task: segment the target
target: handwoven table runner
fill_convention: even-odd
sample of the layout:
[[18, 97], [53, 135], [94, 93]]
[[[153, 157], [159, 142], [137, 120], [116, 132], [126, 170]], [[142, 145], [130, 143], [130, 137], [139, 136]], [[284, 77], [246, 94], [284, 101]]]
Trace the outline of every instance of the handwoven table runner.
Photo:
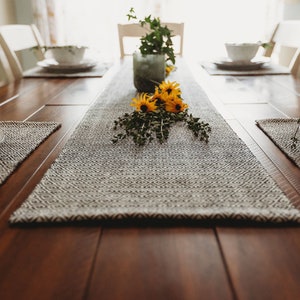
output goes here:
[[[277, 118], [272, 119], [257, 120], [256, 123], [282, 151], [286, 156], [290, 159], [300, 168], [300, 144], [298, 143], [297, 147], [293, 149], [292, 147], [292, 139], [299, 124], [297, 124], [297, 119]], [[297, 135], [298, 140], [300, 135]]]
[[4, 134], [4, 140], [0, 144], [0, 185], [6, 180], [19, 165], [21, 163], [53, 132], [60, 127], [60, 124], [53, 122], [32, 122], [10, 121], [0, 121], [0, 129]]
[[90, 70], [77, 72], [60, 72], [56, 71], [50, 72], [45, 71], [44, 69], [40, 67], [36, 67], [32, 69], [28, 70], [24, 72], [23, 77], [28, 78], [69, 78], [96, 77], [103, 77], [104, 75], [109, 69], [112, 65], [112, 63], [99, 63], [98, 65]]
[[189, 111], [211, 124], [212, 129], [210, 141], [206, 144], [194, 138], [189, 130], [179, 125], [174, 126], [166, 143], [160, 144], [155, 142], [143, 147], [135, 146], [131, 140], [124, 140], [115, 145], [110, 142], [114, 133], [113, 126], [114, 120], [133, 109], [129, 104], [136, 93], [133, 83], [132, 65], [125, 63], [120, 71], [88, 111], [59, 156], [29, 197], [10, 217], [10, 223], [29, 222], [57, 222], [91, 220], [146, 218], [168, 219], [227, 220], [249, 220], [261, 222], [271, 222], [300, 221], [300, 212], [290, 202], [252, 153], [214, 108], [201, 88], [194, 79], [182, 60], [177, 59], [177, 69], [168, 80], [176, 80], [180, 85], [184, 101], [189, 104]]
[[269, 75], [286, 75], [290, 74], [290, 70], [286, 67], [279, 65], [271, 63], [259, 69], [255, 70], [226, 70], [218, 68], [213, 62], [200, 62], [201, 66], [211, 75], [223, 75], [238, 76]]

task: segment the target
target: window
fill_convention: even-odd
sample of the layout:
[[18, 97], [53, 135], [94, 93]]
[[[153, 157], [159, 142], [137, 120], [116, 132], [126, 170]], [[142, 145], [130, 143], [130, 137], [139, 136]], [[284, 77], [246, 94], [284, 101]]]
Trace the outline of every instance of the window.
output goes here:
[[146, 15], [151, 14], [160, 17], [162, 21], [179, 21], [185, 23], [184, 55], [192, 54], [200, 57], [219, 56], [225, 54], [224, 41], [266, 41], [280, 17], [281, 0], [149, 0], [83, 0], [32, 0], [33, 7], [36, 23], [49, 43], [64, 44], [82, 44], [90, 46], [105, 56], [119, 57], [119, 50], [117, 32], [117, 22], [127, 22], [126, 15], [131, 7], [135, 8], [138, 17], [142, 18]]

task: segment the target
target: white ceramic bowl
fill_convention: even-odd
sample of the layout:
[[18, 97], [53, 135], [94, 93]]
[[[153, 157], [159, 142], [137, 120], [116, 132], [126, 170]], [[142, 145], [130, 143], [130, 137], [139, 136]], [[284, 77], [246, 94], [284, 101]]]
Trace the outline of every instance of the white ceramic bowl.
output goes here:
[[69, 45], [67, 46], [52, 46], [52, 47], [48, 49], [50, 50], [53, 57], [58, 63], [63, 64], [78, 64], [83, 60], [86, 48], [87, 47], [81, 46], [75, 46]]
[[225, 43], [225, 45], [228, 57], [233, 61], [251, 61], [256, 55], [258, 51], [260, 44], [258, 43]]

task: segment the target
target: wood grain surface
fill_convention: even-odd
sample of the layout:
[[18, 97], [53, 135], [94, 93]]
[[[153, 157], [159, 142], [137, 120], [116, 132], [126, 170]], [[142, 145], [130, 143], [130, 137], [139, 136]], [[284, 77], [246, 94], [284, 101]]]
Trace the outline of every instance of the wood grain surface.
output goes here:
[[[300, 299], [300, 228], [293, 225], [266, 226], [254, 224], [235, 225], [228, 223], [223, 224], [183, 223], [178, 224], [133, 222], [129, 224], [115, 223], [103, 223], [12, 226], [8, 223], [9, 216], [28, 196], [59, 153], [86, 111], [95, 100], [120, 66], [102, 78], [52, 79], [24, 79], [0, 88], [0, 120], [58, 121], [62, 124], [61, 128], [51, 135], [9, 178], [0, 188], [0, 299], [6, 300], [49, 299], [61, 300], [90, 299], [147, 299], [190, 299], [219, 300], [232, 299], [267, 300], [271, 299], [290, 300]], [[247, 145], [296, 206], [300, 204], [300, 172], [263, 133], [255, 124], [255, 119], [285, 116], [298, 117], [300, 113], [300, 81], [289, 75], [259, 76], [209, 76], [197, 63], [191, 62], [191, 69], [200, 85], [204, 88], [211, 101], [233, 129]]]

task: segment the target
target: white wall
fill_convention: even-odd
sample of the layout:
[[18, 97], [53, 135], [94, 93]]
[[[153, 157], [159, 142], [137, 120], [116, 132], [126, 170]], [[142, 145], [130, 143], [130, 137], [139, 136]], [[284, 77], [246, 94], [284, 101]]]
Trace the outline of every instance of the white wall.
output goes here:
[[0, 0], [0, 25], [2, 25], [14, 23], [16, 22], [15, 5], [14, 1], [10, 0]]
[[300, 19], [300, 0], [284, 0], [283, 9], [283, 19], [287, 20], [292, 19]]
[[[16, 22], [16, 17], [15, 10], [14, 1], [10, 0], [0, 0], [0, 26], [2, 25], [14, 23]], [[2, 66], [0, 61], [0, 86], [5, 79]]]
[[31, 0], [5, 0], [14, 2], [15, 9], [16, 23], [21, 24], [29, 24], [33, 23], [33, 17]]

